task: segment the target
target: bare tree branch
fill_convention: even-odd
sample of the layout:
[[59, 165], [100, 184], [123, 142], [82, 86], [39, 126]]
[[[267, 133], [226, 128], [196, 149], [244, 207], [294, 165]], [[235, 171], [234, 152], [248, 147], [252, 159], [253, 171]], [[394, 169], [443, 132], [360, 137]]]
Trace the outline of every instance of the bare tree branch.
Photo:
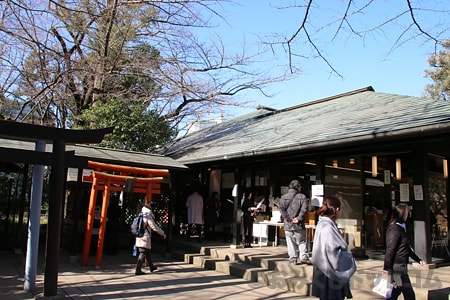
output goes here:
[[[306, 53], [300, 53], [304, 49], [297, 44], [308, 43], [320, 59], [326, 63], [333, 73], [341, 76], [322, 52], [323, 48], [318, 45], [318, 39], [320, 35], [320, 41], [327, 42], [335, 41], [340, 35], [348, 32], [364, 40], [368, 34], [380, 33], [384, 34], [388, 33], [390, 37], [396, 35], [390, 51], [394, 50], [414, 40], [425, 37], [429, 41], [433, 42], [435, 49], [446, 39], [445, 33], [450, 29], [449, 21], [450, 9], [445, 3], [425, 2], [418, 2], [413, 5], [410, 0], [406, 0], [403, 7], [397, 4], [398, 10], [385, 10], [382, 15], [378, 14], [382, 4], [373, 0], [368, 0], [364, 3], [348, 0], [339, 5], [333, 2], [314, 0], [304, 0], [304, 5], [296, 3], [291, 6], [287, 6], [282, 9], [302, 9], [299, 19], [299, 25], [294, 29], [293, 33], [282, 39], [273, 41], [271, 46], [286, 45], [287, 49], [288, 63], [291, 68], [295, 67], [294, 57], [309, 57]], [[319, 26], [320, 22], [310, 16], [315, 12], [320, 15], [321, 11], [335, 11], [336, 19], [330, 18], [325, 26]], [[436, 20], [434, 27], [424, 27], [424, 21]], [[377, 25], [370, 22], [358, 22], [362, 15], [365, 20], [380, 20]], [[311, 24], [318, 28], [315, 32], [311, 31]], [[334, 28], [333, 33], [328, 36], [328, 31]], [[304, 33], [303, 39], [301, 33]], [[409, 18], [405, 18], [408, 14]]]
[[4, 84], [9, 88], [3, 94], [10, 98], [10, 102], [20, 103], [22, 107], [16, 111], [15, 119], [24, 121], [34, 118], [45, 119], [52, 115], [57, 126], [71, 126], [70, 116], [78, 115], [91, 106], [114, 99], [125, 101], [138, 101], [148, 104], [148, 108], [178, 125], [181, 119], [196, 115], [206, 107], [218, 113], [225, 106], [236, 106], [245, 105], [245, 101], [238, 101], [233, 97], [247, 89], [257, 89], [264, 95], [264, 86], [290, 77], [282, 73], [278, 75], [269, 74], [267, 70], [259, 71], [249, 67], [259, 54], [246, 55], [244, 51], [240, 54], [230, 55], [219, 38], [206, 42], [198, 40], [191, 29], [207, 29], [210, 16], [220, 16], [214, 5], [225, 1], [218, 0], [136, 1], [113, 0], [105, 2], [99, 0], [51, 1], [37, 5], [31, 0], [4, 0], [0, 5], [3, 9], [0, 15], [7, 26], [0, 27], [0, 41], [4, 42], [4, 50], [11, 53], [22, 51], [23, 59], [17, 63], [5, 63], [11, 69], [9, 79], [17, 78], [14, 83]]
[[414, 12], [414, 9], [411, 4], [410, 0], [406, 0], [408, 6], [412, 21], [416, 27], [417, 27], [420, 32], [432, 40], [437, 44], [441, 43], [440, 42], [438, 39], [432, 36], [427, 32], [422, 29], [420, 25], [416, 20]]

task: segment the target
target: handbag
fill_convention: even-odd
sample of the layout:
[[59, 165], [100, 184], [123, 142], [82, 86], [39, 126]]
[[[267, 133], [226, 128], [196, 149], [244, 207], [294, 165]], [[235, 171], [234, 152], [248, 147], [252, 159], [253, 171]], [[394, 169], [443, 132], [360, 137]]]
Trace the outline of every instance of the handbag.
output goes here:
[[394, 286], [391, 281], [391, 275], [386, 274], [384, 273], [380, 273], [374, 280], [374, 286], [372, 289], [372, 291], [381, 296], [385, 298], [390, 298], [393, 290]]
[[353, 256], [350, 252], [346, 251], [342, 251], [339, 255], [338, 264], [336, 270], [336, 271], [343, 272], [347, 272], [349, 273], [349, 277], [353, 275], [356, 271], [356, 264], [355, 260]]

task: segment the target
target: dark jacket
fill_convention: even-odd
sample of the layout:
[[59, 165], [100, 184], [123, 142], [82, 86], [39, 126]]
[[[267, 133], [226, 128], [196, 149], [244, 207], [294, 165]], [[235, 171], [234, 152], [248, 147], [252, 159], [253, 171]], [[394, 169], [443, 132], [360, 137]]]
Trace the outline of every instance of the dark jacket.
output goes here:
[[[281, 197], [280, 202], [280, 211], [282, 216], [284, 220], [284, 230], [289, 231], [298, 231], [304, 229], [304, 218], [306, 213], [308, 209], [308, 200], [305, 195], [301, 193], [294, 189], [289, 189], [289, 191]], [[291, 220], [296, 217], [300, 221], [302, 221], [297, 224], [291, 224]]]
[[210, 225], [216, 225], [218, 222], [218, 214], [217, 216], [218, 208], [217, 199], [213, 197], [210, 197], [206, 203], [204, 216], [205, 224]]
[[253, 218], [254, 214], [254, 212], [249, 208], [255, 208], [255, 204], [253, 198], [245, 198], [243, 201], [241, 208], [243, 215], [244, 218]]
[[388, 271], [393, 270], [394, 264], [407, 264], [410, 257], [417, 262], [420, 262], [421, 260], [414, 252], [411, 247], [408, 236], [405, 230], [398, 224], [394, 223], [389, 225], [386, 235], [386, 249], [383, 269]]
[[224, 199], [221, 203], [219, 217], [220, 215], [220, 221], [223, 223], [224, 227], [231, 227], [233, 221], [233, 217], [234, 205], [232, 200], [228, 199]]

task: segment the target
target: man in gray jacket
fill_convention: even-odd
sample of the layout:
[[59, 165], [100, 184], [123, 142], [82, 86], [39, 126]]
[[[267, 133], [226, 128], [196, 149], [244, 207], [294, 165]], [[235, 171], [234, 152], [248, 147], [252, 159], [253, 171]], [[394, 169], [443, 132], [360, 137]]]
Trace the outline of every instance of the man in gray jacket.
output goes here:
[[304, 219], [308, 210], [308, 200], [304, 194], [300, 193], [301, 185], [298, 180], [292, 180], [289, 186], [289, 191], [280, 198], [280, 211], [284, 221], [284, 228], [289, 258], [289, 262], [294, 265], [297, 264], [297, 258], [302, 263], [310, 264], [309, 256], [307, 250], [306, 232], [305, 227]]

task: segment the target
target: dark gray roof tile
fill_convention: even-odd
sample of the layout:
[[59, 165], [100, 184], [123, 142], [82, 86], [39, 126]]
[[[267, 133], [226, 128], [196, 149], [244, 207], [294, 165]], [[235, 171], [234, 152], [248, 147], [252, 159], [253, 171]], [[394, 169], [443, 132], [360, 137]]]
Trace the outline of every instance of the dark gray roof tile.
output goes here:
[[254, 155], [269, 151], [285, 151], [289, 149], [310, 149], [328, 141], [342, 141], [350, 139], [366, 140], [371, 139], [375, 136], [383, 136], [407, 130], [420, 132], [427, 126], [437, 125], [446, 127], [450, 127], [450, 103], [443, 101], [436, 101], [429, 99], [375, 92], [370, 87], [348, 93], [276, 111], [262, 110], [244, 115], [228, 121], [191, 134], [177, 140], [165, 150], [165, 154], [185, 164], [223, 159], [225, 157], [242, 157]]

